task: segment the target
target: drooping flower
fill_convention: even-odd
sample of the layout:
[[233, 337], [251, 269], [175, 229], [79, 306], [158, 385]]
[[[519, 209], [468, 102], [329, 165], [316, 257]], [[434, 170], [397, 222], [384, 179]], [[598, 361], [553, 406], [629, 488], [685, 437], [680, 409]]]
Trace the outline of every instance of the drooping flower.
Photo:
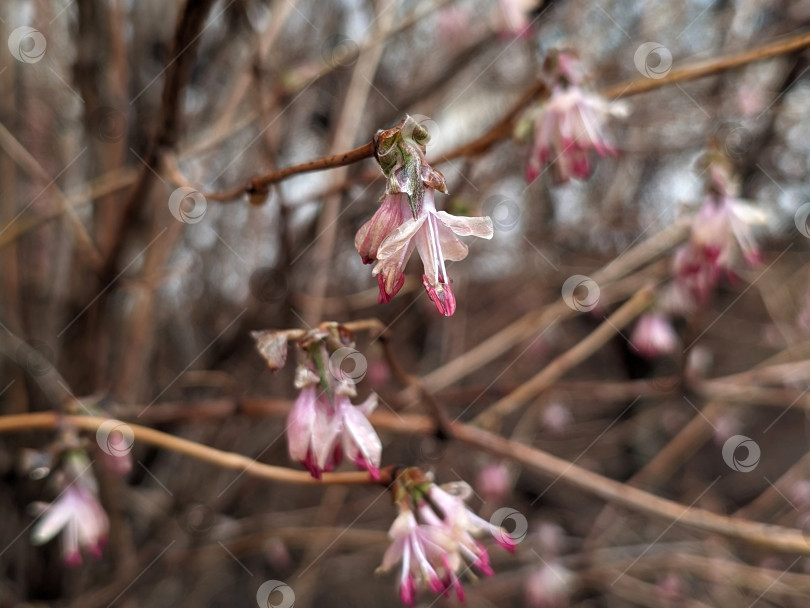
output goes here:
[[[723, 274], [733, 278], [743, 261], [750, 266], [759, 265], [762, 256], [753, 234], [755, 228], [768, 222], [768, 214], [738, 197], [739, 185], [733, 176], [727, 159], [714, 150], [706, 158], [708, 172], [707, 191], [702, 204], [692, 221], [689, 241], [677, 249], [673, 261], [673, 270], [678, 288], [697, 305], [705, 304]], [[684, 300], [682, 295], [674, 300]]]
[[427, 587], [436, 593], [443, 592], [448, 588], [447, 582], [458, 580], [455, 576], [455, 567], [450, 560], [455, 557], [454, 543], [444, 530], [429, 525], [419, 524], [414, 513], [409, 510], [403, 510], [396, 518], [389, 531], [389, 536], [393, 541], [384, 554], [380, 570], [385, 572], [401, 562], [400, 595], [404, 603], [409, 606], [413, 605], [419, 588]]
[[378, 279], [380, 303], [387, 303], [404, 285], [404, 270], [414, 249], [418, 251], [424, 265], [423, 284], [428, 295], [443, 315], [450, 316], [455, 310], [456, 304], [446, 269], [445, 260], [457, 261], [465, 258], [469, 250], [456, 236], [478, 236], [489, 239], [493, 234], [491, 218], [471, 218], [454, 216], [445, 212], [437, 212], [435, 205], [435, 190], [446, 193], [445, 177], [426, 162], [425, 151], [429, 136], [426, 130], [409, 115], [399, 125], [391, 129], [377, 132], [374, 138], [375, 156], [388, 180], [381, 206], [370, 220], [361, 227], [355, 238], [355, 246], [365, 264], [376, 262], [373, 273]]
[[550, 164], [555, 184], [563, 184], [572, 178], [585, 179], [591, 175], [591, 158], [593, 151], [601, 157], [608, 155], [616, 156], [617, 152], [605, 130], [605, 126], [611, 116], [624, 116], [628, 113], [625, 104], [609, 101], [588, 89], [582, 82], [583, 74], [580, 62], [570, 53], [559, 52], [547, 61], [552, 80], [550, 96], [526, 116], [518, 130], [524, 133], [530, 130], [533, 134], [533, 145], [526, 169], [527, 182], [533, 182]]
[[[394, 491], [400, 512], [388, 533], [393, 542], [384, 555], [379, 571], [386, 572], [401, 562], [399, 590], [404, 604], [413, 605], [419, 588], [428, 588], [447, 597], [453, 591], [460, 601], [464, 599], [464, 591], [459, 576], [464, 573], [473, 578], [477, 574], [486, 576], [493, 574], [486, 547], [474, 538], [489, 532], [501, 544], [513, 550], [514, 544], [506, 532], [476, 515], [465, 506], [463, 497], [439, 487], [417, 469], [409, 468], [399, 475]], [[471, 491], [467, 484], [451, 484], [452, 488], [466, 487], [460, 494], [466, 497]]]
[[457, 236], [476, 236], [488, 239], [493, 236], [492, 221], [487, 217], [466, 217], [454, 216], [443, 211], [435, 211], [433, 189], [426, 187], [420, 213], [407, 219], [382, 242], [377, 252], [377, 264], [372, 272], [380, 278], [381, 293], [394, 295], [404, 281], [403, 271], [412, 252], [416, 249], [424, 265], [423, 286], [441, 314], [451, 316], [455, 311], [456, 303], [447, 273], [445, 260], [458, 261], [467, 257], [468, 248]]
[[368, 470], [372, 480], [380, 480], [379, 468], [381, 461], [382, 445], [379, 437], [367, 417], [377, 406], [377, 396], [372, 394], [361, 404], [357, 406], [353, 405], [347, 396], [339, 395], [336, 401], [337, 417], [339, 418], [342, 435], [342, 447], [344, 455], [360, 468]]
[[288, 451], [291, 459], [298, 461], [308, 470], [314, 478], [320, 479], [323, 471], [331, 470], [339, 462], [340, 454], [336, 449], [336, 443], [340, 432], [339, 421], [330, 411], [328, 402], [319, 395], [319, 377], [302, 365], [296, 371], [296, 387], [302, 389], [288, 416], [287, 429]]
[[66, 486], [56, 500], [49, 504], [35, 502], [33, 506], [39, 517], [32, 531], [31, 541], [35, 545], [42, 545], [61, 533], [63, 559], [69, 565], [74, 566], [82, 563], [81, 552], [84, 551], [97, 558], [101, 555], [109, 528], [109, 520], [97, 497], [97, 486], [90, 470], [90, 463], [85, 454], [77, 450], [73, 450], [66, 455], [64, 475]]
[[673, 353], [677, 349], [679, 342], [678, 337], [669, 319], [661, 313], [647, 313], [640, 318], [631, 336], [631, 344], [641, 355], [650, 358]]
[[340, 463], [344, 454], [360, 468], [368, 470], [372, 479], [378, 480], [381, 461], [382, 444], [367, 416], [376, 407], [377, 399], [373, 394], [359, 407], [352, 404], [349, 397], [355, 395], [353, 385], [339, 382], [331, 383], [328, 392], [320, 385], [320, 377], [302, 365], [296, 372], [296, 385], [301, 391], [288, 417], [287, 427], [288, 449], [291, 459], [299, 461], [315, 479], [320, 479], [324, 471], [330, 471]]

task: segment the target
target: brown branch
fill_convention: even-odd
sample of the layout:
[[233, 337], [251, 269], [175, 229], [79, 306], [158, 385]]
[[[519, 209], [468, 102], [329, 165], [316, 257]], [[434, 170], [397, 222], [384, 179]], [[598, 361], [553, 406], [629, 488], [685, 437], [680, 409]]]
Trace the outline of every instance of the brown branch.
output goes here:
[[[661, 79], [641, 78], [611, 86], [601, 91], [604, 96], [610, 98], [620, 98], [638, 94], [676, 83], [700, 78], [769, 58], [793, 52], [810, 46], [810, 33], [803, 33], [790, 38], [750, 50], [702, 62], [694, 63], [672, 71]], [[542, 81], [538, 81], [525, 91], [504, 117], [484, 134], [472, 141], [462, 145], [442, 156], [437, 164], [457, 158], [479, 155], [487, 151], [500, 140], [511, 137], [518, 117], [523, 109], [537, 98], [548, 93], [548, 89]]]
[[[316, 480], [307, 472], [262, 463], [246, 456], [209, 447], [205, 445], [136, 424], [127, 423], [137, 441], [190, 456], [199, 460], [213, 464], [222, 468], [240, 471], [251, 476], [271, 481], [305, 485], [337, 484], [360, 485], [377, 485], [388, 486], [392, 481], [393, 467], [381, 469], [379, 481], [374, 481], [367, 472], [324, 473], [321, 480]], [[54, 429], [64, 423], [90, 432], [96, 432], [108, 419], [90, 416], [62, 416], [55, 412], [40, 412], [38, 413], [0, 416], [0, 433], [36, 429]]]
[[472, 423], [487, 428], [493, 428], [502, 419], [549, 387], [566, 372], [589, 357], [624, 327], [650, 306], [654, 298], [654, 287], [645, 286], [586, 337], [569, 350], [557, 357], [537, 374], [508, 395], [499, 400], [475, 418]]
[[773, 550], [806, 555], [810, 555], [810, 543], [800, 531], [778, 526], [723, 516], [700, 508], [680, 504], [608, 478], [542, 451], [472, 426], [454, 422], [451, 427], [451, 436], [465, 444], [481, 449], [503, 458], [518, 462], [546, 477], [558, 479], [612, 503], [679, 525], [732, 538]]

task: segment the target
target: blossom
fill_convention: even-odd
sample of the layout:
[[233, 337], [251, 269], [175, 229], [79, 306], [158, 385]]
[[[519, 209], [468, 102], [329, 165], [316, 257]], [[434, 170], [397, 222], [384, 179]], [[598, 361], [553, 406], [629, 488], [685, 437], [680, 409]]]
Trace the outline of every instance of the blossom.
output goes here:
[[380, 480], [379, 468], [381, 461], [382, 444], [375, 430], [367, 418], [377, 404], [377, 397], [373, 393], [361, 404], [357, 406], [353, 405], [347, 396], [340, 395], [336, 401], [336, 406], [342, 434], [342, 447], [344, 455], [360, 468], [367, 470], [373, 480]]
[[[754, 236], [754, 228], [768, 222], [768, 214], [738, 197], [739, 186], [731, 174], [727, 161], [716, 153], [710, 153], [707, 160], [709, 176], [706, 195], [700, 208], [692, 220], [690, 239], [676, 251], [673, 261], [673, 269], [676, 279], [676, 287], [697, 304], [705, 303], [723, 274], [733, 277], [742, 260], [752, 267], [760, 263], [761, 254]], [[682, 294], [672, 297], [676, 301], [685, 300]]]
[[525, 589], [525, 606], [532, 608], [565, 608], [570, 605], [570, 596], [574, 590], [575, 576], [571, 571], [565, 568], [562, 564], [555, 560], [550, 563], [546, 563], [541, 567], [535, 570], [526, 578]]
[[665, 315], [658, 313], [650, 313], [642, 316], [638, 322], [630, 340], [634, 348], [642, 355], [646, 357], [655, 357], [660, 355], [673, 353], [677, 348], [679, 342], [678, 337], [670, 321]]
[[428, 525], [419, 524], [414, 513], [408, 509], [399, 513], [388, 532], [393, 544], [386, 550], [379, 571], [388, 571], [398, 563], [402, 563], [400, 579], [400, 594], [403, 602], [410, 607], [414, 604], [418, 588], [426, 586], [435, 592], [444, 592], [450, 587], [455, 587], [459, 598], [463, 600], [463, 593], [455, 573], [458, 566], [451, 561], [456, 558], [453, 541], [443, 529]]
[[372, 479], [379, 479], [382, 447], [380, 440], [366, 416], [376, 407], [376, 395], [371, 395], [362, 405], [354, 406], [348, 396], [354, 394], [353, 387], [343, 384], [330, 385], [331, 396], [318, 385], [319, 377], [305, 367], [300, 367], [296, 375], [296, 385], [301, 391], [289, 414], [287, 424], [288, 451], [291, 459], [299, 461], [315, 479], [320, 479], [324, 471], [329, 471], [339, 464], [344, 454], [360, 468], [368, 470]]
[[375, 157], [388, 180], [382, 203], [373, 217], [360, 228], [355, 239], [355, 246], [365, 264], [376, 263], [372, 273], [378, 280], [380, 303], [387, 303], [401, 288], [405, 281], [404, 270], [415, 248], [418, 252], [424, 265], [423, 286], [441, 314], [449, 316], [455, 312], [456, 303], [447, 273], [445, 261], [459, 261], [467, 256], [468, 248], [457, 236], [477, 236], [488, 239], [493, 235], [492, 220], [487, 217], [471, 218], [455, 216], [435, 209], [435, 191], [447, 192], [443, 175], [429, 165], [425, 157], [426, 144], [429, 139], [428, 132], [409, 115], [399, 125], [391, 129], [377, 132], [374, 138]]
[[384, 292], [389, 299], [399, 289], [404, 281], [403, 272], [412, 252], [416, 249], [423, 263], [423, 285], [429, 297], [443, 316], [450, 316], [455, 312], [456, 304], [445, 265], [446, 260], [457, 261], [462, 260], [468, 255], [468, 248], [457, 236], [474, 236], [489, 239], [494, 235], [491, 219], [487, 217], [462, 217], [436, 210], [433, 188], [425, 188], [422, 204], [418, 213], [407, 219], [382, 242], [377, 251], [377, 263], [372, 273], [379, 277], [381, 300]]
[[[549, 97], [529, 115], [529, 122], [533, 122], [533, 146], [526, 169], [527, 182], [532, 182], [540, 175], [546, 166], [551, 165], [555, 184], [567, 183], [571, 178], [586, 179], [591, 173], [591, 152], [596, 152], [601, 158], [607, 155], [616, 156], [617, 152], [605, 131], [605, 126], [610, 116], [625, 116], [628, 109], [622, 104], [609, 101], [579, 84], [582, 79], [581, 66], [578, 60], [568, 53], [560, 53], [550, 60], [555, 66], [552, 76], [554, 80]], [[524, 120], [523, 131], [527, 131]]]
[[447, 596], [454, 591], [459, 600], [464, 600], [464, 591], [459, 576], [462, 572], [474, 577], [475, 573], [489, 576], [493, 573], [486, 548], [476, 537], [488, 531], [501, 545], [514, 549], [514, 541], [501, 529], [476, 515], [465, 506], [464, 499], [472, 491], [466, 483], [450, 484], [453, 489], [463, 488], [462, 492], [453, 493], [431, 482], [416, 469], [407, 469], [397, 481], [415, 472], [420, 479], [410, 490], [400, 487], [394, 491], [399, 497], [398, 504], [400, 511], [389, 532], [392, 543], [385, 553], [379, 571], [388, 571], [401, 562], [399, 589], [404, 604], [413, 605], [419, 588], [429, 588], [435, 593], [442, 593]]
[[308, 470], [314, 478], [320, 479], [323, 471], [331, 470], [339, 457], [335, 452], [335, 443], [339, 430], [333, 422], [324, 402], [319, 399], [315, 387], [309, 386], [302, 389], [289, 415], [287, 425], [288, 451], [291, 459], [298, 461]]
[[80, 550], [86, 551], [95, 557], [100, 557], [109, 529], [109, 520], [97, 497], [97, 486], [89, 469], [90, 463], [82, 452], [71, 452], [67, 457], [66, 469], [71, 482], [51, 504], [36, 503], [32, 506], [39, 514], [39, 519], [33, 529], [31, 538], [33, 545], [41, 545], [52, 540], [58, 533], [62, 535], [62, 553], [64, 561], [69, 565], [74, 566], [82, 562]]

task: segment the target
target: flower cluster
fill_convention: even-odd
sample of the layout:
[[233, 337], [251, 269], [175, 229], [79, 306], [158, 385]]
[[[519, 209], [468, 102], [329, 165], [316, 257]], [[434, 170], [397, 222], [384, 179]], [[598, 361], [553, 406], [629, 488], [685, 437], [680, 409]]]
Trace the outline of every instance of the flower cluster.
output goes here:
[[488, 533], [505, 548], [513, 551], [516, 543], [504, 530], [479, 517], [466, 507], [465, 501], [471, 492], [470, 487], [463, 482], [440, 487], [417, 468], [407, 468], [399, 475], [393, 489], [395, 501], [399, 509], [399, 514], [388, 532], [392, 542], [384, 555], [379, 571], [386, 572], [401, 563], [399, 590], [403, 603], [413, 605], [419, 589], [428, 588], [435, 593], [442, 593], [447, 597], [454, 591], [459, 600], [465, 599], [459, 575], [464, 573], [473, 578], [477, 575], [492, 575], [487, 549], [475, 538]]
[[550, 82], [550, 96], [530, 111], [518, 127], [518, 135], [524, 137], [533, 132], [533, 147], [526, 169], [526, 180], [532, 183], [549, 164], [552, 168], [554, 183], [559, 184], [567, 182], [572, 178], [585, 179], [589, 177], [592, 169], [590, 157], [593, 151], [602, 157], [607, 155], [616, 156], [617, 152], [605, 132], [605, 125], [611, 116], [625, 116], [628, 110], [624, 104], [609, 101], [589, 90], [583, 83], [584, 72], [580, 62], [572, 53], [558, 52], [547, 57], [546, 66]]
[[429, 136], [426, 130], [408, 115], [400, 125], [388, 130], [378, 131], [374, 138], [375, 156], [387, 180], [387, 187], [379, 208], [372, 218], [361, 227], [355, 238], [355, 246], [365, 264], [376, 263], [372, 274], [378, 278], [380, 303], [387, 303], [402, 287], [405, 279], [404, 270], [415, 248], [424, 265], [422, 283], [429, 297], [442, 315], [450, 316], [455, 312], [456, 303], [444, 261], [460, 261], [468, 255], [468, 248], [457, 236], [474, 236], [489, 239], [494, 235], [490, 217], [462, 217], [435, 210], [435, 191], [447, 193], [444, 176], [426, 162], [425, 151]]
[[62, 491], [53, 503], [35, 503], [31, 506], [39, 517], [32, 531], [31, 539], [34, 545], [42, 545], [61, 533], [62, 537], [62, 553], [64, 561], [69, 565], [77, 565], [82, 562], [81, 550], [97, 558], [101, 556], [109, 528], [109, 520], [97, 497], [98, 492], [96, 482], [91, 470], [91, 464], [83, 450], [73, 449], [65, 453], [63, 469], [56, 475]]
[[674, 352], [679, 342], [669, 315], [686, 315], [696, 308], [707, 303], [723, 276], [734, 279], [743, 262], [750, 266], [758, 265], [762, 257], [752, 232], [754, 228], [767, 222], [767, 214], [739, 198], [739, 185], [734, 177], [728, 160], [714, 149], [705, 156], [707, 178], [706, 191], [702, 204], [691, 221], [689, 240], [675, 251], [672, 264], [673, 281], [663, 288], [657, 311], [643, 316], [638, 322], [630, 340], [640, 354], [651, 357]]
[[766, 224], [768, 215], [738, 197], [739, 185], [732, 173], [727, 159], [713, 150], [706, 157], [708, 175], [707, 190], [702, 205], [692, 221], [690, 240], [676, 251], [673, 264], [673, 269], [681, 299], [699, 305], [705, 304], [722, 276], [734, 277], [742, 259], [751, 267], [760, 263], [761, 255], [753, 234], [753, 227]]
[[351, 403], [350, 398], [356, 396], [355, 383], [356, 378], [339, 370], [339, 364], [328, 358], [327, 344], [337, 339], [337, 334], [319, 329], [308, 333], [300, 344], [307, 354], [307, 362], [297, 368], [295, 383], [300, 392], [288, 417], [287, 424], [288, 449], [290, 457], [305, 466], [314, 478], [320, 479], [323, 471], [329, 471], [339, 464], [343, 456], [355, 463], [359, 468], [367, 470], [373, 479], [378, 480], [382, 448], [381, 442], [367, 417], [377, 405], [377, 397], [373, 393], [360, 405], [356, 406]]

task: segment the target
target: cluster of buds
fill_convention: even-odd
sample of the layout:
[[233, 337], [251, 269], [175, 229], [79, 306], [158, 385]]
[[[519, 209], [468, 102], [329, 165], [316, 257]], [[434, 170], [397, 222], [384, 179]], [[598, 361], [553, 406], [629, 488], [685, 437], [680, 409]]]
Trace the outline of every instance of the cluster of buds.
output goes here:
[[732, 172], [729, 161], [717, 151], [710, 151], [705, 159], [708, 178], [703, 203], [692, 221], [690, 240], [676, 251], [673, 268], [681, 301], [695, 305], [705, 304], [722, 276], [734, 277], [742, 260], [750, 266], [760, 264], [761, 254], [753, 235], [753, 227], [767, 223], [768, 215], [739, 198], [739, 184]]
[[[319, 479], [324, 471], [329, 471], [339, 464], [343, 456], [352, 461], [361, 469], [366, 469], [374, 480], [378, 480], [382, 448], [380, 439], [367, 417], [377, 405], [377, 397], [373, 393], [360, 405], [353, 405], [350, 399], [356, 396], [356, 384], [365, 373], [365, 362], [361, 366], [354, 360], [354, 371], [346, 372], [341, 369], [341, 362], [347, 358], [363, 358], [354, 348], [353, 336], [345, 327], [332, 323], [325, 323], [308, 332], [297, 343], [305, 355], [305, 359], [296, 370], [295, 385], [300, 391], [287, 420], [288, 455], [308, 469], [314, 478]], [[255, 335], [260, 351], [271, 364], [282, 364], [286, 356], [286, 335], [282, 332], [263, 332]], [[284, 344], [284, 357], [279, 357], [278, 340]]]
[[105, 512], [98, 499], [98, 487], [91, 469], [91, 464], [84, 450], [75, 448], [64, 452], [60, 469], [52, 476], [60, 493], [52, 503], [33, 503], [32, 508], [38, 519], [32, 530], [31, 540], [34, 545], [41, 545], [51, 540], [61, 533], [63, 560], [70, 566], [80, 565], [82, 551], [96, 558], [101, 556], [109, 528], [109, 521]]
[[465, 599], [459, 575], [465, 573], [473, 579], [478, 575], [493, 575], [486, 547], [475, 538], [489, 533], [501, 545], [511, 551], [515, 548], [515, 540], [502, 529], [481, 518], [467, 508], [465, 501], [471, 493], [471, 487], [462, 482], [439, 486], [418, 468], [411, 467], [403, 470], [397, 477], [392, 490], [399, 513], [388, 533], [392, 541], [384, 555], [379, 571], [386, 572], [401, 563], [399, 589], [401, 598], [406, 605], [414, 605], [418, 590], [428, 588], [447, 597], [454, 591], [459, 600]]
[[591, 175], [591, 156], [593, 151], [602, 157], [607, 155], [616, 156], [617, 152], [605, 132], [605, 126], [610, 116], [626, 116], [627, 108], [624, 104], [608, 101], [585, 86], [583, 68], [578, 58], [570, 52], [557, 51], [549, 55], [544, 66], [549, 84], [550, 93], [547, 99], [528, 112], [517, 128], [517, 135], [523, 140], [533, 133], [533, 147], [526, 168], [526, 180], [531, 183], [550, 165], [552, 169], [554, 183], [558, 185], [567, 182], [572, 178], [585, 179]]
[[435, 191], [447, 193], [445, 179], [441, 173], [429, 165], [425, 157], [429, 132], [408, 115], [400, 124], [391, 129], [378, 131], [374, 137], [375, 157], [387, 179], [386, 190], [379, 208], [372, 218], [360, 228], [355, 239], [355, 246], [365, 264], [376, 263], [372, 274], [378, 278], [380, 303], [387, 303], [402, 288], [405, 279], [404, 270], [415, 248], [424, 265], [422, 281], [428, 296], [443, 316], [450, 316], [455, 312], [456, 303], [444, 261], [460, 261], [468, 255], [468, 248], [457, 236], [474, 236], [489, 239], [494, 235], [490, 217], [462, 217], [435, 210]]

